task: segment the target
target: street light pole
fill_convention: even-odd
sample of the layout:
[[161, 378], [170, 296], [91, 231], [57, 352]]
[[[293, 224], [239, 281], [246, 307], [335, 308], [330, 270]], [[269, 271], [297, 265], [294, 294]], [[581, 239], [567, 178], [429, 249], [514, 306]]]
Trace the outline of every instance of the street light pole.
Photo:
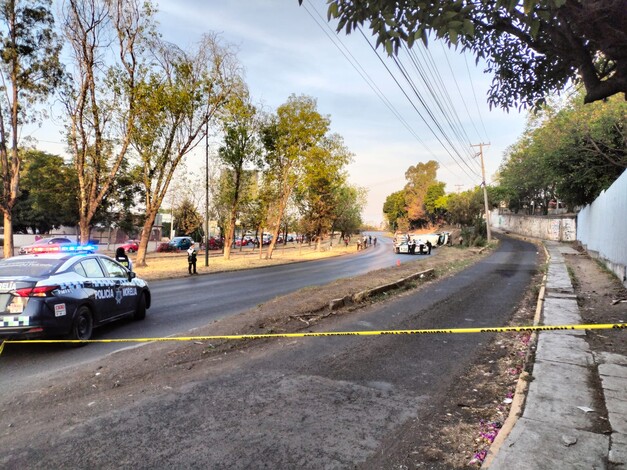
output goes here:
[[487, 242], [490, 243], [491, 241], [490, 215], [489, 210], [487, 191], [487, 186], [486, 182], [484, 161], [483, 154], [483, 146], [488, 146], [491, 144], [485, 144], [481, 143], [476, 145], [472, 145], [472, 147], [479, 147], [480, 149], [478, 156], [481, 158], [482, 181], [484, 197], [484, 203], [486, 226], [487, 238]]
[[206, 136], [205, 140], [206, 166], [206, 180], [205, 203], [205, 267], [208, 267], [209, 263], [209, 207], [208, 209], [209, 201], [209, 154], [208, 131], [208, 120], [207, 118], [205, 129]]

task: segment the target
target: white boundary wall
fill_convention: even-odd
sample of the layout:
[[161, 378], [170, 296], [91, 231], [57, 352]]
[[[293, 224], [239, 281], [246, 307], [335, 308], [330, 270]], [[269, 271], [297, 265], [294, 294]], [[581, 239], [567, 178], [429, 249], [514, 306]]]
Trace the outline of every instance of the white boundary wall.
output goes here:
[[510, 231], [522, 235], [546, 240], [565, 241], [576, 241], [576, 221], [574, 216], [557, 215], [541, 216], [535, 216], [516, 214], [504, 214], [492, 213], [490, 217], [491, 226], [504, 231]]
[[627, 287], [627, 170], [605, 191], [604, 190], [594, 202], [580, 211], [577, 217], [577, 238], [590, 254], [602, 260], [623, 282]]

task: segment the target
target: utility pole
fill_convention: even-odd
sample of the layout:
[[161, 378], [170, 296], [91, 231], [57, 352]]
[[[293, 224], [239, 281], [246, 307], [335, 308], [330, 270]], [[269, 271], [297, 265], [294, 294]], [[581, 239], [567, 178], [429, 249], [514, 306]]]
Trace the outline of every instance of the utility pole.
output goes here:
[[205, 137], [206, 171], [206, 180], [205, 203], [205, 267], [208, 267], [209, 263], [209, 206], [208, 208], [209, 200], [209, 156], [208, 127], [208, 117], [207, 119], [205, 129], [206, 136]]
[[487, 191], [487, 187], [485, 173], [485, 168], [483, 154], [483, 146], [489, 146], [490, 144], [481, 143], [476, 145], [470, 145], [473, 147], [479, 147], [480, 151], [476, 156], [480, 156], [481, 160], [482, 179], [483, 179], [482, 183], [484, 196], [485, 215], [487, 236], [487, 242], [490, 243], [491, 241], [491, 233], [489, 211]]

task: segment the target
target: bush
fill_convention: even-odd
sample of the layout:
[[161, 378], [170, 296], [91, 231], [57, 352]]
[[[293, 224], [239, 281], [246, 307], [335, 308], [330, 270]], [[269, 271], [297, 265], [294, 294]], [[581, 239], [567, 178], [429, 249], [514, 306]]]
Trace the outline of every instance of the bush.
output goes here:
[[472, 241], [472, 245], [476, 247], [482, 247], [486, 246], [487, 242], [486, 238], [483, 237], [479, 235]]

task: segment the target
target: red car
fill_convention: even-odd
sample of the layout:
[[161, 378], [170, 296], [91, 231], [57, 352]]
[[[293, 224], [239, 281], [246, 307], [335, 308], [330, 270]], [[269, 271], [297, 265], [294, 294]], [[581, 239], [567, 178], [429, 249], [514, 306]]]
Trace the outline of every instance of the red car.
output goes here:
[[19, 253], [20, 255], [38, 253], [60, 252], [60, 247], [72, 245], [73, 243], [70, 239], [61, 237], [55, 237], [53, 238], [43, 238], [30, 245], [24, 246], [20, 248]]
[[138, 251], [138, 243], [140, 243], [136, 240], [129, 240], [124, 243], [124, 244], [120, 245], [121, 248], [124, 248], [125, 252], [129, 253], [133, 253]]

